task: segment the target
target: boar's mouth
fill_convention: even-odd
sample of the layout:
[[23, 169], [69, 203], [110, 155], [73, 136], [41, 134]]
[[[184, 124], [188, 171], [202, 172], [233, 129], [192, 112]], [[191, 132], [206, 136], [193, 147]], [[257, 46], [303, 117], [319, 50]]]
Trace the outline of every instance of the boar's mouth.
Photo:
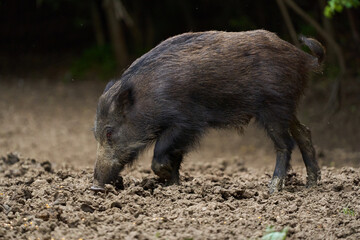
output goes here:
[[121, 160], [116, 159], [110, 160], [102, 158], [98, 158], [95, 165], [94, 174], [94, 178], [92, 187], [90, 189], [94, 191], [105, 191], [105, 184], [110, 184], [114, 185], [117, 189], [124, 189], [123, 185], [122, 178], [119, 174], [123, 169], [127, 165], [132, 163], [138, 154], [138, 148], [137, 151], [133, 151], [129, 153], [124, 157], [125, 153], [121, 159]]
[[114, 184], [119, 181], [120, 177], [119, 176], [119, 172], [123, 169], [123, 165], [113, 162], [106, 163], [105, 161], [97, 161], [95, 166], [94, 173], [94, 178], [92, 187], [90, 189], [94, 191], [105, 191], [105, 184]]

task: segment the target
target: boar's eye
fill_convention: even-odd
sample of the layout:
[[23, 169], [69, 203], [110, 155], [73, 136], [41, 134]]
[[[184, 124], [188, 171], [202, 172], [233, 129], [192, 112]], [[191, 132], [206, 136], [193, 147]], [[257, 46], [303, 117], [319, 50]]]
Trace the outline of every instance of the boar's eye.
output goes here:
[[112, 131], [110, 130], [109, 129], [106, 133], [106, 138], [109, 143], [111, 143], [112, 137]]

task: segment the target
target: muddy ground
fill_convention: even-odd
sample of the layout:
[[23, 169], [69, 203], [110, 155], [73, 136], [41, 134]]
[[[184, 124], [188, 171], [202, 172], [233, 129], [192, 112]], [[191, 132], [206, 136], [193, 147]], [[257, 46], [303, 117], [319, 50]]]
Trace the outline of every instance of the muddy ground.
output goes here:
[[[97, 99], [106, 83], [93, 81], [74, 81], [68, 82], [17, 78], [4, 80], [0, 78], [0, 168], [0, 239], [183, 239], [257, 239], [263, 236], [266, 228], [272, 224], [278, 231], [288, 226], [288, 239], [360, 239], [360, 133], [358, 125], [360, 121], [360, 99], [357, 82], [346, 84], [342, 111], [330, 118], [323, 118], [320, 114], [326, 101], [326, 89], [321, 82], [313, 83], [300, 107], [300, 119], [312, 129], [314, 143], [322, 170], [322, 180], [317, 188], [305, 189], [305, 170], [298, 149], [294, 152], [292, 162], [293, 170], [290, 174], [288, 183], [283, 192], [269, 196], [266, 189], [275, 164], [275, 155], [270, 142], [262, 130], [257, 129], [255, 124], [251, 123], [242, 136], [232, 131], [210, 132], [203, 140], [198, 150], [186, 157], [181, 171], [182, 185], [168, 187], [159, 182], [150, 170], [151, 149], [143, 154], [135, 164], [123, 172], [124, 189], [115, 189], [109, 185], [107, 193], [94, 193], [87, 189], [91, 184], [96, 152], [96, 143], [91, 132]], [[16, 151], [20, 154], [8, 154]]]
[[304, 186], [305, 175], [301, 168], [296, 168], [289, 176], [288, 183], [283, 192], [269, 196], [267, 192], [267, 184], [270, 180], [271, 172], [264, 169], [247, 168], [239, 159], [223, 159], [208, 163], [192, 162], [184, 166], [182, 173], [182, 185], [165, 187], [151, 174], [147, 166], [138, 165], [124, 176], [124, 190], [116, 189], [108, 184], [106, 193], [95, 193], [88, 190], [92, 177], [92, 169], [77, 170], [70, 168], [52, 169], [50, 162], [39, 162], [34, 159], [19, 159], [15, 156], [10, 155], [0, 160], [1, 197], [0, 214], [1, 224], [0, 237], [4, 239], [158, 239], [256, 239], [262, 237], [267, 226], [273, 225], [279, 230], [288, 226], [288, 239], [360, 239], [360, 170], [349, 167], [339, 169], [323, 167], [321, 184], [316, 188], [307, 190]]

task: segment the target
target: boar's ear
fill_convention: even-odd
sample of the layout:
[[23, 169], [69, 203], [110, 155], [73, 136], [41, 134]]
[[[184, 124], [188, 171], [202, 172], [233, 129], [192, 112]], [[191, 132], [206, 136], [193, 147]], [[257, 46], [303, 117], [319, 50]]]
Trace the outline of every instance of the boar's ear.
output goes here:
[[130, 109], [134, 102], [133, 97], [133, 92], [131, 88], [127, 88], [119, 93], [117, 96], [116, 101], [117, 108], [122, 114], [126, 114]]
[[103, 93], [105, 93], [115, 84], [116, 80], [114, 79], [109, 82], [107, 84], [105, 88]]

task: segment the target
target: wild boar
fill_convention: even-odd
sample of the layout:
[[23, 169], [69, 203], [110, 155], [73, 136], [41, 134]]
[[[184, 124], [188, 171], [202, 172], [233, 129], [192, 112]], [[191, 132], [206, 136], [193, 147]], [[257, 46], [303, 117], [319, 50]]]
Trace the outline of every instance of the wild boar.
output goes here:
[[181, 34], [166, 40], [138, 59], [125, 71], [119, 80], [110, 82], [98, 102], [94, 132], [98, 143], [94, 177], [93, 190], [103, 190], [105, 184], [114, 181], [124, 166], [133, 162], [141, 151], [151, 144], [155, 143], [152, 167], [153, 172], [169, 184], [179, 183], [179, 171], [184, 155], [193, 149], [200, 137], [210, 128], [222, 129], [227, 128], [243, 129], [252, 118], [264, 128], [274, 144], [277, 156], [275, 170], [269, 186], [270, 194], [283, 188], [294, 142], [299, 146], [307, 171], [307, 186], [314, 186], [320, 178], [320, 170], [316, 159], [309, 129], [300, 123], [296, 116], [297, 106], [306, 86], [308, 75], [319, 70], [325, 55], [325, 48], [315, 39], [301, 37], [302, 42], [310, 48], [312, 55], [279, 38], [276, 34], [263, 30], [241, 32], [230, 32], [212, 31]]

